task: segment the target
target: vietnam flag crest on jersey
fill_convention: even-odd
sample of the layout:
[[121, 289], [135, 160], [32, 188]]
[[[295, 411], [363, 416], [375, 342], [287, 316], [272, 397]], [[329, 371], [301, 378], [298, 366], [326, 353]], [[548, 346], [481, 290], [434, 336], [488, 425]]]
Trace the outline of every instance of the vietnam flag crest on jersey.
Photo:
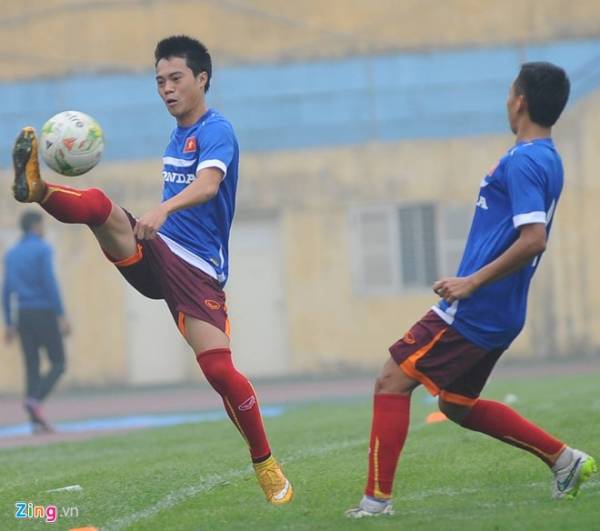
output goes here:
[[196, 137], [194, 136], [187, 139], [184, 147], [183, 152], [186, 153], [195, 152], [197, 148], [197, 144]]

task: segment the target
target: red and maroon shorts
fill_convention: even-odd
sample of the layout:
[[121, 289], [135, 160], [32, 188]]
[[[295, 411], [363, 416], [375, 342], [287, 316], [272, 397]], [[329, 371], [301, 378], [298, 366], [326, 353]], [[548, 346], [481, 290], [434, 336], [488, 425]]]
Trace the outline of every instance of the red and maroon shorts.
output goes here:
[[[215, 279], [175, 255], [159, 235], [151, 240], [137, 240], [137, 249], [134, 255], [123, 260], [115, 261], [109, 258], [125, 278], [135, 289], [148, 298], [165, 300], [174, 319], [181, 333], [185, 335], [185, 315], [207, 322], [217, 327], [229, 336], [230, 328], [224, 291]], [[133, 228], [137, 221], [126, 211]]]
[[439, 396], [445, 401], [463, 405], [471, 405], [476, 402], [495, 364], [503, 352], [502, 349], [487, 351], [477, 346], [466, 339], [431, 310], [419, 321], [399, 340], [389, 349], [393, 358], [409, 377], [420, 382], [434, 396]]

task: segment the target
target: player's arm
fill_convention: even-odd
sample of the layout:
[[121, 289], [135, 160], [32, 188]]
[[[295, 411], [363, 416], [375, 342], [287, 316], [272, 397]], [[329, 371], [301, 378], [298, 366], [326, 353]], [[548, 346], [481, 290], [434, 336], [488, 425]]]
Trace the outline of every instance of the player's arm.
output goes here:
[[506, 179], [506, 188], [511, 204], [514, 228], [520, 232], [517, 240], [497, 258], [477, 271], [466, 277], [458, 277], [441, 279], [434, 284], [433, 290], [450, 304], [459, 299], [467, 298], [478, 288], [508, 275], [524, 267], [545, 250], [547, 234], [546, 230], [547, 216], [545, 202], [545, 183], [543, 173], [534, 159], [524, 154], [518, 154], [511, 158], [507, 166]]
[[167, 215], [189, 207], [204, 203], [210, 200], [217, 195], [220, 184], [223, 180], [224, 174], [222, 170], [216, 167], [209, 167], [200, 170], [197, 175], [197, 178], [181, 192], [162, 204], [163, 208], [167, 210]]
[[152, 239], [171, 213], [210, 201], [218, 192], [220, 184], [226, 176], [227, 169], [233, 158], [235, 150], [235, 136], [230, 126], [221, 122], [213, 122], [205, 126], [202, 139], [198, 141], [199, 154], [196, 178], [179, 193], [140, 218], [134, 229], [134, 235], [140, 239]]
[[157, 232], [164, 223], [170, 214], [193, 206], [207, 202], [216, 196], [224, 176], [223, 172], [220, 168], [214, 167], [207, 167], [198, 171], [196, 179], [186, 187], [179, 193], [142, 216], [138, 221], [134, 229], [134, 235], [140, 239], [151, 239], [155, 237]]
[[466, 277], [453, 277], [440, 279], [433, 285], [433, 290], [450, 304], [457, 300], [467, 298], [475, 291], [481, 287], [511, 274], [530, 264], [536, 256], [544, 252], [546, 245], [546, 227], [544, 223], [534, 223], [521, 226], [518, 239], [503, 253], [497, 258], [474, 273]]

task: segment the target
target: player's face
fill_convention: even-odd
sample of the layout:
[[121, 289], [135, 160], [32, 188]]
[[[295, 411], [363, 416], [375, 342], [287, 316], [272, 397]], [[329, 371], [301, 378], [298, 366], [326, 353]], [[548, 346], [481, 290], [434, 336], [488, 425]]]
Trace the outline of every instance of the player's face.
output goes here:
[[524, 109], [524, 103], [525, 99], [523, 95], [518, 94], [515, 90], [514, 82], [510, 88], [506, 105], [507, 107], [508, 120], [510, 125], [511, 131], [517, 135], [519, 119]]
[[198, 76], [194, 76], [193, 71], [188, 67], [184, 58], [176, 57], [161, 59], [156, 65], [156, 79], [158, 91], [168, 110], [177, 120], [181, 125], [188, 125], [184, 122], [191, 120], [195, 122], [194, 116], [204, 108], [204, 88], [208, 75], [202, 71]]

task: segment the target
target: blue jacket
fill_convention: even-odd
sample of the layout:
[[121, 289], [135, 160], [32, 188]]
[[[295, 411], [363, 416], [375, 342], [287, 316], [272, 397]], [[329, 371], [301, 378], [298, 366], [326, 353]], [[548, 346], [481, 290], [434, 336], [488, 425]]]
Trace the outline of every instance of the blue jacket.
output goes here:
[[14, 246], [5, 254], [5, 275], [2, 293], [2, 302], [5, 324], [9, 326], [13, 325], [11, 301], [15, 294], [19, 309], [46, 309], [51, 310], [58, 315], [64, 315], [64, 310], [56, 279], [54, 273], [52, 260], [53, 252], [49, 244], [36, 234], [28, 233]]

